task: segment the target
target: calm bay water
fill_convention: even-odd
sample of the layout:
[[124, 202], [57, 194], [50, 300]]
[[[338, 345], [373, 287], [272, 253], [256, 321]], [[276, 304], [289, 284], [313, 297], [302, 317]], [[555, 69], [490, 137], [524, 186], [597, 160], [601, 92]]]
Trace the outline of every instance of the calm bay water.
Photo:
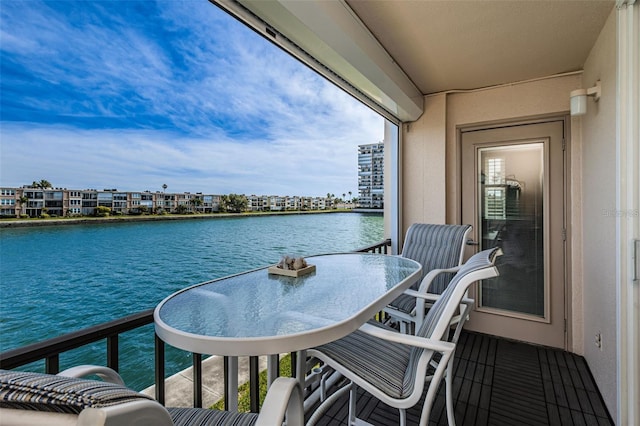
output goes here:
[[[321, 253], [349, 251], [381, 241], [383, 237], [383, 216], [352, 213], [319, 214], [248, 217], [195, 220], [0, 229], [0, 352], [22, 346], [155, 307], [163, 298], [182, 288], [202, 282], [277, 262], [283, 254], [308, 256]], [[153, 325], [120, 336], [121, 373], [129, 386], [140, 391], [153, 383]], [[83, 363], [104, 364], [105, 343], [98, 344], [61, 355], [61, 369]], [[190, 365], [191, 355], [167, 346], [167, 374], [172, 374]], [[32, 371], [43, 371], [43, 362], [24, 367]]]

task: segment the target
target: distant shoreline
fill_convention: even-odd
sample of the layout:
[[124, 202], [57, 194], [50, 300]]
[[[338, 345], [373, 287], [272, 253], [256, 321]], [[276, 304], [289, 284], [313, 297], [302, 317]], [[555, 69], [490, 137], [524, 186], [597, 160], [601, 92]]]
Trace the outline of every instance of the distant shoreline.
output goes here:
[[382, 210], [377, 211], [367, 210], [368, 211], [345, 209], [338, 209], [334, 210], [289, 211], [279, 212], [259, 212], [237, 213], [189, 214], [180, 215], [178, 214], [154, 215], [126, 216], [90, 217], [66, 218], [51, 218], [43, 219], [39, 218], [27, 219], [4, 219], [0, 220], [0, 228], [42, 227], [43, 226], [60, 226], [86, 224], [120, 223], [135, 222], [178, 220], [195, 220], [225, 218], [236, 218], [262, 216], [289, 215], [314, 214], [339, 213], [366, 213], [383, 214]]

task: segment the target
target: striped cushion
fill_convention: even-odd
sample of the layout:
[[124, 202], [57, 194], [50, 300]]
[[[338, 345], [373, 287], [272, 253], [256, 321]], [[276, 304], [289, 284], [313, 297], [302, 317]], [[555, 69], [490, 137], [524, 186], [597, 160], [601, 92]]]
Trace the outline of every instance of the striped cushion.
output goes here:
[[0, 407], [44, 411], [70, 413], [78, 414], [85, 408], [89, 407], [100, 408], [142, 399], [152, 399], [152, 398], [119, 385], [101, 381], [67, 377], [38, 373], [0, 370]]
[[[403, 249], [402, 256], [419, 262], [423, 267], [421, 279], [411, 287], [417, 291], [422, 279], [429, 272], [434, 269], [448, 269], [459, 265], [464, 236], [471, 225], [414, 224], [408, 229]], [[415, 309], [416, 298], [402, 294], [389, 305], [405, 313], [410, 313]], [[441, 294], [447, 286], [453, 275], [452, 273], [444, 273], [438, 275], [433, 281], [429, 289], [429, 293]]]
[[176, 426], [198, 425], [205, 426], [250, 426], [255, 425], [258, 415], [253, 413], [240, 413], [220, 411], [207, 409], [191, 408], [168, 408], [171, 418]]
[[[403, 380], [407, 366], [409, 362], [410, 348], [405, 345], [395, 343], [375, 338], [358, 330], [343, 338], [315, 348], [340, 364], [346, 366], [358, 376], [371, 383], [391, 397], [396, 398], [402, 398], [407, 396], [407, 390], [403, 384]], [[392, 329], [374, 321], [370, 321], [369, 324]]]

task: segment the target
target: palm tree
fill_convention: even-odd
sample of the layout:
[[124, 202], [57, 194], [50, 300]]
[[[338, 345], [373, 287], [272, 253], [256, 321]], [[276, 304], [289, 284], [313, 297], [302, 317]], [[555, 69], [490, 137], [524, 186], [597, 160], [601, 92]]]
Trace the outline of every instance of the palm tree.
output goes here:
[[26, 203], [27, 203], [29, 199], [27, 196], [23, 195], [18, 199], [20, 206], [20, 212], [26, 214]]
[[46, 179], [42, 179], [39, 181], [33, 181], [31, 185], [32, 188], [37, 188], [44, 189], [51, 188], [53, 187], [51, 183], [47, 180]]
[[203, 203], [202, 199], [198, 197], [196, 197], [194, 198], [189, 200], [189, 203], [192, 208], [192, 212], [194, 207], [196, 212], [198, 211], [198, 207], [202, 205]]
[[42, 179], [37, 183], [37, 187], [44, 189], [53, 188], [52, 184], [47, 180], [46, 179]]
[[46, 213], [44, 190], [44, 189], [53, 188], [53, 186], [49, 181], [45, 179], [41, 179], [39, 182], [33, 181], [32, 185], [30, 185], [34, 188], [38, 188], [43, 190], [43, 206], [42, 213]]
[[349, 197], [349, 198], [351, 201], [352, 191], [348, 191]]
[[195, 207], [196, 207], [196, 211], [198, 211], [200, 206], [204, 205], [203, 204], [203, 202], [202, 198], [198, 197], [196, 197], [196, 198], [192, 200]]
[[167, 184], [163, 184], [162, 186], [163, 190], [163, 194], [165, 192], [168, 186]]

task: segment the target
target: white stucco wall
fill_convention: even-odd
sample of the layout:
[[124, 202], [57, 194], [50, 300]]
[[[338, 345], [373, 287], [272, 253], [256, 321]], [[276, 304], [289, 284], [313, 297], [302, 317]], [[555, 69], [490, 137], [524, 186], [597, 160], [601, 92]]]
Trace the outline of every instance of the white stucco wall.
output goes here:
[[446, 195], [445, 191], [446, 177], [446, 94], [424, 98], [425, 113], [415, 122], [403, 125], [403, 141], [402, 152], [403, 174], [403, 210], [402, 214], [403, 234], [411, 223], [419, 222], [426, 223], [446, 223]]
[[[615, 9], [607, 21], [585, 64], [583, 78], [583, 88], [590, 87], [600, 78], [602, 86], [602, 94], [598, 104], [588, 99], [587, 114], [579, 119], [582, 137], [582, 217], [584, 230], [583, 235], [583, 276], [584, 330], [585, 340], [584, 355], [610, 412], [615, 420], [617, 391], [616, 380], [616, 217], [616, 37], [616, 14]], [[596, 333], [602, 333], [602, 348], [595, 347], [594, 340]]]

